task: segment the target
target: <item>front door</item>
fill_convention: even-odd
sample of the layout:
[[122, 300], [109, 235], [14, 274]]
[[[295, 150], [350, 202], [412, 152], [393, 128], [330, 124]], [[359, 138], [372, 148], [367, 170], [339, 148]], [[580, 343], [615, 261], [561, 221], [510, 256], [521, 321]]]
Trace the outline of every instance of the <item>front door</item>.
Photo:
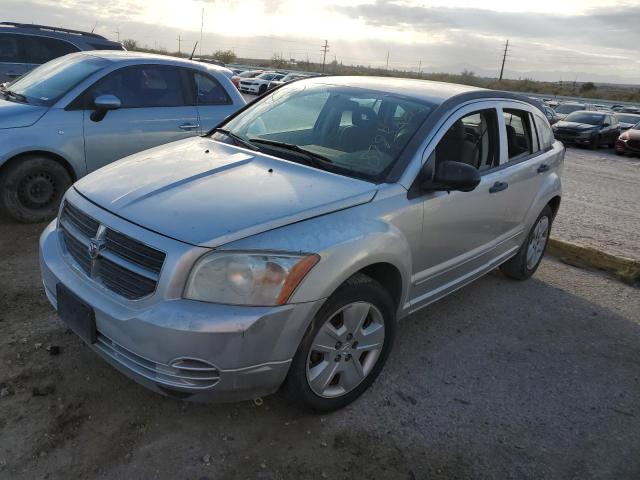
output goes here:
[[[90, 172], [118, 159], [162, 144], [194, 136], [200, 133], [198, 113], [192, 97], [189, 74], [185, 69], [167, 65], [137, 65], [122, 68], [111, 73], [99, 81], [85, 93], [86, 108], [84, 114], [85, 155], [87, 164], [87, 170]], [[101, 118], [94, 115], [93, 101], [100, 95], [115, 95], [122, 103], [119, 109], [109, 111]]]
[[425, 194], [424, 199], [422, 240], [420, 253], [414, 261], [412, 308], [418, 308], [443, 296], [495, 266], [510, 254], [506, 246], [508, 239], [507, 227], [504, 221], [505, 197], [505, 170], [500, 168], [501, 144], [498, 111], [493, 104], [477, 104], [473, 107], [467, 107], [452, 117], [442, 129], [445, 133], [441, 136], [427, 161], [434, 162], [434, 168], [442, 161], [455, 161], [474, 165], [481, 173], [481, 183], [472, 192], [449, 192], [440, 191]]

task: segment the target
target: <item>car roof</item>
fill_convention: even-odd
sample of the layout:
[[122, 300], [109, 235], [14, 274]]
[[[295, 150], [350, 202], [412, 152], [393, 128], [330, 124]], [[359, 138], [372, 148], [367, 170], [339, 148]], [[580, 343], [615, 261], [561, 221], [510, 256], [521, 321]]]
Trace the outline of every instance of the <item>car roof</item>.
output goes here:
[[537, 104], [524, 95], [508, 92], [493, 90], [458, 84], [425, 80], [385, 77], [348, 76], [317, 76], [299, 80], [296, 82], [307, 82], [317, 84], [336, 85], [368, 89], [384, 92], [391, 94], [405, 96], [439, 105], [455, 97], [460, 97], [461, 101], [464, 99], [473, 100], [485, 98], [489, 99], [506, 98], [522, 101], [539, 108]]
[[43, 25], [18, 23], [14, 22], [0, 22], [0, 33], [16, 33], [37, 36], [42, 36], [61, 39], [69, 41], [73, 43], [85, 43], [105, 45], [109, 44], [121, 46], [118, 42], [111, 41], [104, 37], [96, 33]]
[[155, 64], [161, 64], [183, 66], [203, 70], [220, 72], [221, 73], [225, 72], [229, 69], [213, 64], [164, 55], [130, 51], [104, 50], [93, 50], [75, 53], [72, 55], [82, 55], [96, 57], [105, 59], [115, 63], [132, 64], [138, 64], [148, 62]]

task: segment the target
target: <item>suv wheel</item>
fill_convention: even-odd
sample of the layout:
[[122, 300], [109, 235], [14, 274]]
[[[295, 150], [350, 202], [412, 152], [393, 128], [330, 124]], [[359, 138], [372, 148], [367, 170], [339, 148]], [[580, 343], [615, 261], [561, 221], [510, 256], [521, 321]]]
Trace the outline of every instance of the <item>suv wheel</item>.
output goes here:
[[323, 412], [339, 409], [354, 401], [370, 386], [382, 369], [392, 346], [395, 334], [395, 307], [390, 295], [378, 282], [363, 274], [356, 274], [344, 283], [325, 303], [316, 316], [295, 355], [283, 389], [292, 401], [314, 411]]
[[547, 246], [553, 218], [553, 213], [548, 204], [543, 210], [532, 227], [526, 240], [520, 248], [517, 254], [509, 260], [500, 266], [500, 270], [508, 277], [518, 280], [523, 280], [527, 279], [533, 275], [537, 269], [543, 257]]
[[265, 93], [267, 89], [267, 85], [264, 85], [264, 84], [259, 87], [259, 91], [258, 95], [261, 95]]
[[601, 139], [600, 135], [596, 135], [598, 136], [594, 137], [589, 146], [590, 149], [594, 150], [598, 150], [600, 147]]
[[55, 217], [62, 197], [72, 182], [70, 175], [62, 165], [50, 158], [39, 156], [28, 156], [19, 159], [7, 166], [0, 177], [0, 202], [5, 211], [17, 221], [25, 223], [34, 223], [43, 221]]

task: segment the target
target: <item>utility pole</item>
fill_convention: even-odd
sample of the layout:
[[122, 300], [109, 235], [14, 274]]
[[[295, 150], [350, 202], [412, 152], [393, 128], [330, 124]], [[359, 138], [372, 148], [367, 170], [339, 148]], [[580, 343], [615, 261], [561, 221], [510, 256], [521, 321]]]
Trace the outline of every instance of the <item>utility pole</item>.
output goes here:
[[418, 74], [421, 75], [421, 66], [422, 62], [420, 58], [419, 63], [418, 70]]
[[117, 40], [119, 44], [120, 41], [120, 33], [121, 33], [118, 29], [117, 31], [113, 32], [117, 34]]
[[323, 46], [321, 46], [321, 52], [323, 53], [322, 72], [323, 74], [325, 71], [326, 55], [329, 50], [329, 45], [327, 40], [325, 40], [325, 42]]
[[503, 77], [504, 67], [507, 55], [509, 40], [507, 40], [505, 46], [502, 63], [499, 80], [502, 81]]
[[387, 51], [386, 62], [386, 70], [388, 70], [389, 66], [389, 51]]
[[179, 47], [178, 50], [178, 55], [180, 58], [181, 54], [181, 35], [178, 35], [178, 39], [177, 37]]
[[200, 45], [199, 56], [201, 60], [202, 58], [202, 38], [203, 34], [204, 14], [204, 8], [202, 8], [201, 20], [200, 39]]

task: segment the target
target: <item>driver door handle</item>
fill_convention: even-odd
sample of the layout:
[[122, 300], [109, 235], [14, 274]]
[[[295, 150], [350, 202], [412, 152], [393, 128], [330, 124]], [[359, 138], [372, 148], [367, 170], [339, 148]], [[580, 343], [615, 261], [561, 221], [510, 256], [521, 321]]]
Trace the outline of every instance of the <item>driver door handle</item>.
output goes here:
[[200, 125], [187, 123], [179, 126], [179, 128], [183, 130], [188, 131], [194, 130], [200, 128]]
[[500, 182], [498, 181], [490, 188], [489, 193], [496, 193], [507, 189], [508, 187], [508, 183], [506, 182]]
[[537, 171], [538, 173], [542, 173], [547, 171], [549, 170], [549, 166], [545, 164], [541, 164], [538, 168]]

